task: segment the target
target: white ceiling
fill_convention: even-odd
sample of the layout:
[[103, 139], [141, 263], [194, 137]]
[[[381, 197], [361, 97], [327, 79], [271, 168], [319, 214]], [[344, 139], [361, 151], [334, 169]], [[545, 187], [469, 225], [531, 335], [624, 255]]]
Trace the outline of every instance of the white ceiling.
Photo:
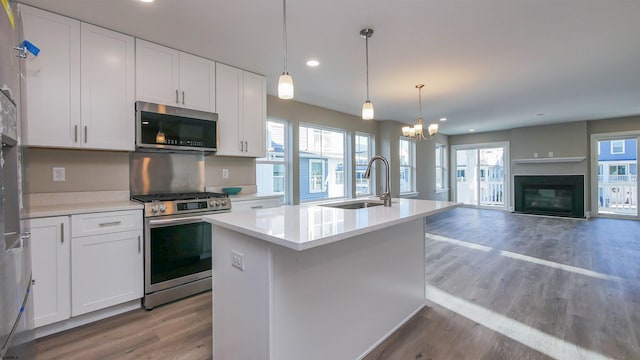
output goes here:
[[[445, 116], [449, 120], [441, 125], [441, 132], [449, 135], [467, 133], [471, 127], [479, 132], [550, 123], [607, 118], [640, 114], [640, 0], [320, 0], [287, 0], [288, 69], [295, 83], [295, 100], [357, 115], [366, 96], [365, 79], [365, 40], [358, 34], [363, 27], [371, 27], [375, 31], [369, 42], [370, 97], [375, 107], [376, 119], [414, 123], [419, 111], [416, 84], [423, 83], [423, 113], [427, 124]], [[282, 0], [158, 0], [150, 4], [132, 0], [23, 0], [22, 2], [265, 75], [268, 80], [268, 93], [276, 95], [277, 78], [283, 70], [282, 37]], [[318, 68], [308, 68], [304, 62], [315, 57], [322, 63]]]

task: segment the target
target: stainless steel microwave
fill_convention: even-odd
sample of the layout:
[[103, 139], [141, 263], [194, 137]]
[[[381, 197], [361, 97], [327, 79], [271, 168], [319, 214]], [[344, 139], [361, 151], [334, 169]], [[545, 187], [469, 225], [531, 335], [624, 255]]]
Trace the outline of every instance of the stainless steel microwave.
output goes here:
[[215, 152], [217, 148], [217, 124], [218, 114], [214, 113], [145, 102], [136, 101], [136, 150], [175, 151]]

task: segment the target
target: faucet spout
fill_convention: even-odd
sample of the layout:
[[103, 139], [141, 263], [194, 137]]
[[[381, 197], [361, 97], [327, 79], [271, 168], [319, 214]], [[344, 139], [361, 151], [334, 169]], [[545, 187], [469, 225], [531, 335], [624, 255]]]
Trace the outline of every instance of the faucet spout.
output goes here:
[[379, 160], [383, 162], [385, 166], [385, 177], [386, 181], [385, 186], [385, 191], [380, 194], [380, 199], [384, 202], [384, 206], [388, 207], [392, 206], [391, 205], [390, 184], [389, 163], [387, 159], [380, 155], [376, 155], [371, 158], [367, 166], [367, 168], [364, 174], [364, 178], [370, 179], [371, 167], [375, 160]]

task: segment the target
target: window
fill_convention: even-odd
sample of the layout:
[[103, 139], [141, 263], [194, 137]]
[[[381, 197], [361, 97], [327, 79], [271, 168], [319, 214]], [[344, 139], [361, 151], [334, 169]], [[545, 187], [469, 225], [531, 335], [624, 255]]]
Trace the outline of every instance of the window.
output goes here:
[[286, 122], [275, 120], [267, 120], [266, 143], [266, 157], [262, 158], [256, 159], [256, 179], [257, 191], [261, 193], [278, 193], [284, 196], [286, 193], [286, 170], [289, 162], [287, 154], [287, 131], [288, 125]]
[[373, 195], [373, 190], [372, 181], [375, 177], [374, 171], [376, 166], [372, 166], [372, 171], [369, 179], [365, 179], [364, 176], [368, 162], [374, 155], [373, 136], [369, 134], [359, 133], [355, 135], [355, 154], [356, 196], [366, 196]]
[[436, 190], [442, 190], [447, 188], [447, 149], [446, 145], [440, 144], [436, 144], [435, 151], [435, 155], [436, 179]]
[[623, 140], [612, 140], [611, 143], [611, 154], [624, 154], [625, 152], [625, 141]]
[[458, 169], [457, 172], [457, 182], [466, 182], [465, 175], [466, 170], [464, 169]]
[[345, 131], [326, 129], [304, 125], [300, 125], [299, 140], [300, 198], [301, 202], [308, 201], [344, 197], [346, 187], [344, 173], [344, 164], [346, 164], [345, 150]]
[[416, 144], [403, 137], [399, 140], [400, 169], [400, 194], [404, 193], [415, 192], [415, 145]]
[[609, 174], [612, 175], [626, 175], [626, 165], [610, 165], [609, 168]]

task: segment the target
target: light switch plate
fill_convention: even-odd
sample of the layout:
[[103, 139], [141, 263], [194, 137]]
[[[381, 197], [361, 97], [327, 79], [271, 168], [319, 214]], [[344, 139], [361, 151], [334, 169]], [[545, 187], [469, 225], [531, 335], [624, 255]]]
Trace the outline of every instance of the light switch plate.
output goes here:
[[227, 169], [222, 169], [222, 175], [223, 179], [228, 179], [229, 177], [229, 170]]

